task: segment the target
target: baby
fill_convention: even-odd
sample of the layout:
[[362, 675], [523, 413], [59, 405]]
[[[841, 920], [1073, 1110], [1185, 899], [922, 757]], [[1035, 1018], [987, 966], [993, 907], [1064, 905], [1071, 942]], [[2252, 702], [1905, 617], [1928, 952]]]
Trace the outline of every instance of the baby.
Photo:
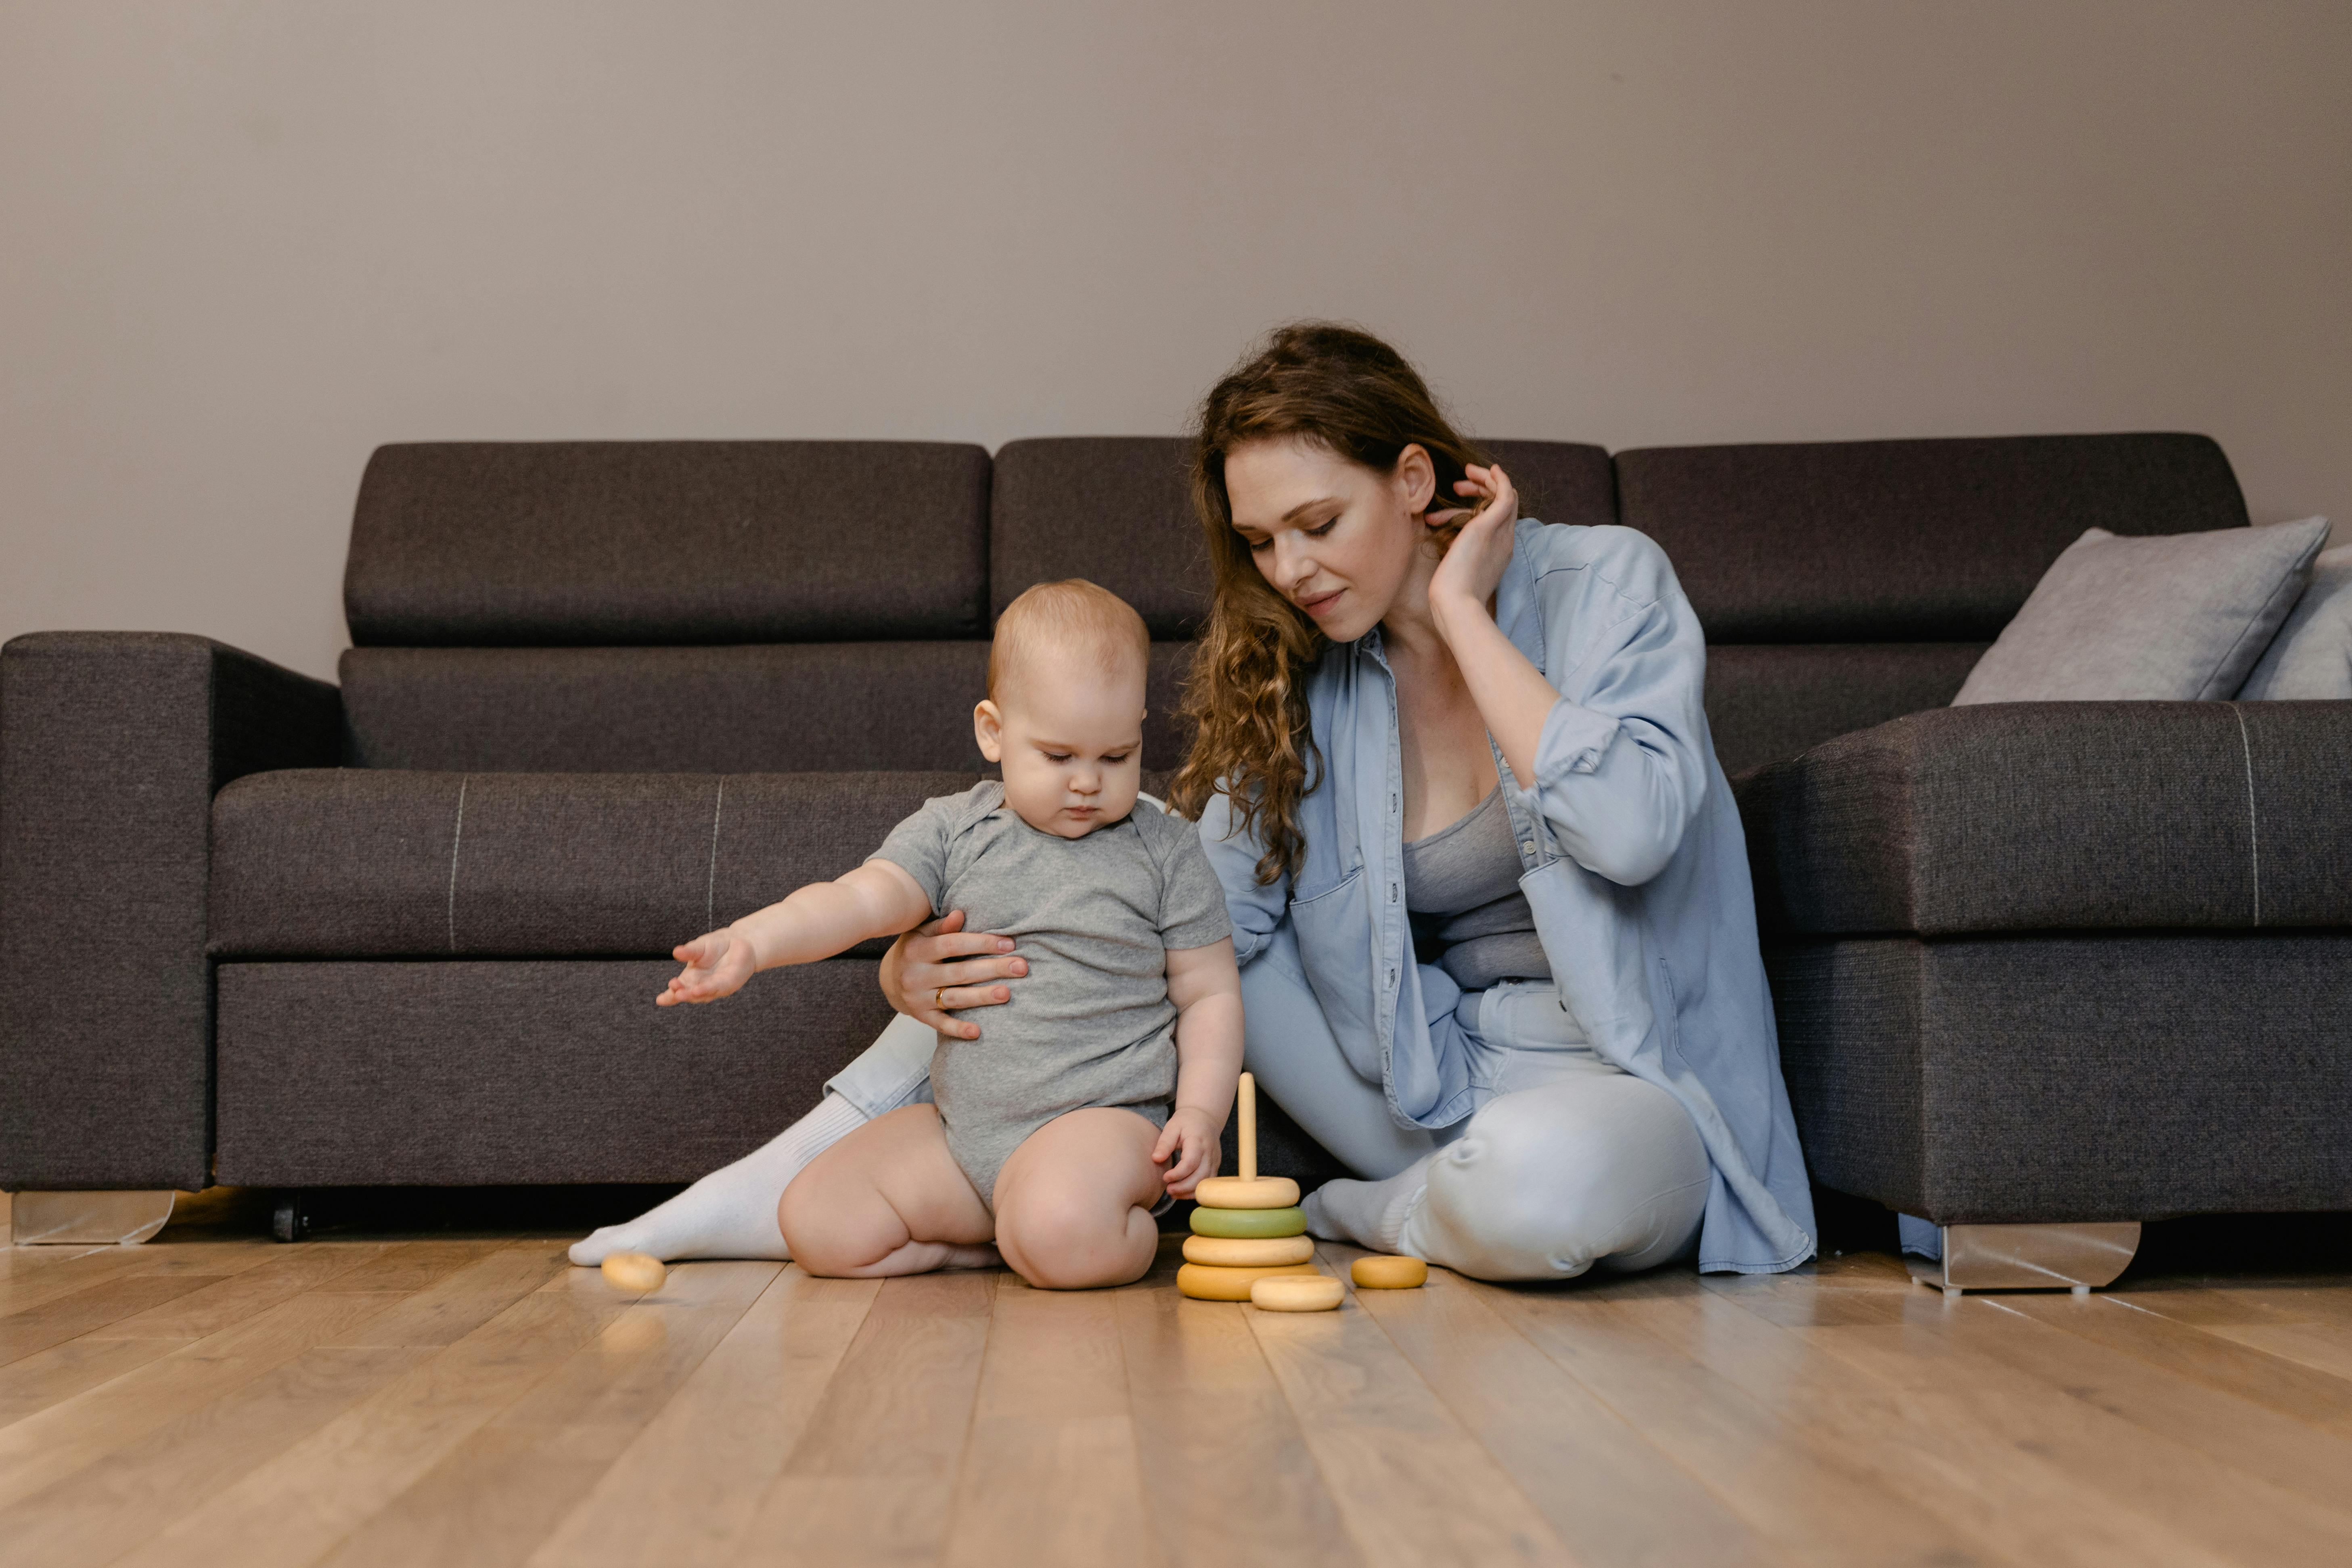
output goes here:
[[896, 826], [872, 858], [835, 881], [802, 888], [779, 902], [675, 950], [686, 967], [657, 1001], [703, 1003], [734, 993], [759, 969], [824, 959], [870, 937], [896, 935], [953, 908], [966, 911], [966, 927], [1017, 938], [1029, 970], [976, 1040], [939, 1037], [930, 1075], [937, 1105], [909, 1105], [864, 1124], [814, 1161], [784, 1190], [777, 1218], [793, 1258], [814, 1275], [874, 1277], [1006, 1261], [1034, 1286], [1066, 1289], [1128, 1283], [1149, 1270], [1157, 1243], [1153, 1206], [1213, 1173], [1243, 1055], [1239, 979], [1224, 900], [1192, 825], [1138, 797], [1149, 633], [1132, 607], [1095, 584], [1073, 580], [1032, 587], [1002, 613], [974, 723], [980, 749], [1003, 776], [929, 802]]

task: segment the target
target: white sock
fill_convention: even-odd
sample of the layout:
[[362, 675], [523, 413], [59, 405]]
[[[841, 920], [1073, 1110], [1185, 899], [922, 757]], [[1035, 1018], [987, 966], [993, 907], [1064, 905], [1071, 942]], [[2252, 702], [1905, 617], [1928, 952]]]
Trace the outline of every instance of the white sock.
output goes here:
[[783, 1189], [819, 1154], [867, 1119], [840, 1095], [828, 1093], [815, 1109], [759, 1149], [701, 1179], [670, 1199], [626, 1223], [600, 1228], [568, 1250], [572, 1264], [593, 1268], [612, 1252], [641, 1251], [661, 1259], [731, 1258], [788, 1260], [789, 1254], [777, 1225], [777, 1205]]
[[1338, 1180], [1328, 1182], [1306, 1197], [1302, 1205], [1310, 1232], [1321, 1239], [1349, 1242], [1382, 1254], [1399, 1251], [1400, 1238], [1412, 1207], [1425, 1192], [1429, 1169], [1436, 1154], [1424, 1156], [1394, 1176], [1380, 1181]]

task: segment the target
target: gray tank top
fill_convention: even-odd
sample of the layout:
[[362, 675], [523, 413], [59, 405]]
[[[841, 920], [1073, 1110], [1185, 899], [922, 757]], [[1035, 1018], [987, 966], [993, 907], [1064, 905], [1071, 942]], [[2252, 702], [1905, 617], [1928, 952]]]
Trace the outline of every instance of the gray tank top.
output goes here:
[[1406, 904], [1419, 961], [1439, 964], [1464, 990], [1483, 990], [1504, 979], [1549, 980], [1551, 976], [1528, 901], [1517, 886], [1522, 872], [1507, 809], [1497, 787], [1471, 813], [1444, 829], [1402, 846]]

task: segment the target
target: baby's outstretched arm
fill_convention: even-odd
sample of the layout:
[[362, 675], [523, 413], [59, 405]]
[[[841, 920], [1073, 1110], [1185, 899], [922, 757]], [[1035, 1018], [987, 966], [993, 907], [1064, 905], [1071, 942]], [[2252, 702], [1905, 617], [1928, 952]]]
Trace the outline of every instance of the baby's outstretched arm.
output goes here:
[[803, 886], [780, 901], [674, 949], [673, 956], [687, 966], [656, 999], [659, 1005], [710, 1002], [735, 993], [759, 970], [830, 957], [868, 938], [898, 935], [930, 917], [929, 900], [911, 875], [892, 861], [872, 859], [834, 881]]
[[1235, 1094], [1243, 1059], [1243, 1016], [1237, 963], [1230, 937], [1212, 945], [1167, 952], [1167, 981], [1170, 999], [1178, 1009], [1176, 1034], [1179, 1067], [1175, 1106], [1152, 1153], [1155, 1163], [1167, 1162], [1163, 1178], [1173, 1196], [1191, 1197], [1200, 1179], [1215, 1174], [1220, 1154], [1220, 1137]]

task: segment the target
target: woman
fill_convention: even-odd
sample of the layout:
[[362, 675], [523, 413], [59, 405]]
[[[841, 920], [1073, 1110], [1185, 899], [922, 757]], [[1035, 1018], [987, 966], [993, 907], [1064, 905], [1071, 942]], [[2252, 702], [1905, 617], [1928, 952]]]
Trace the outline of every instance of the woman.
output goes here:
[[[1343, 326], [1287, 327], [1212, 390], [1202, 408], [1193, 484], [1217, 584], [1186, 700], [1199, 736], [1171, 792], [1176, 810], [1196, 817], [1226, 895], [1244, 975], [1247, 1064], [1274, 1099], [1360, 1179], [1328, 1183], [1306, 1205], [1314, 1233], [1495, 1279], [1556, 1279], [1694, 1257], [1703, 1270], [1770, 1271], [1795, 1267], [1813, 1252], [1809, 1192], [1779, 1063], [1739, 823], [1702, 712], [1704, 637], [1662, 551], [1630, 529], [1553, 527], [1518, 519], [1511, 481], [1450, 427], [1415, 372], [1382, 342]], [[572, 1252], [583, 1263], [626, 1245], [673, 1256], [780, 1256], [774, 1204], [792, 1174], [849, 1125], [921, 1097], [935, 1027], [975, 1038], [981, 1026], [950, 1015], [1004, 1002], [1025, 966], [1002, 938], [958, 931], [954, 918], [902, 940], [883, 967], [884, 989], [901, 1016], [802, 1124], [631, 1226], [597, 1233]]]

